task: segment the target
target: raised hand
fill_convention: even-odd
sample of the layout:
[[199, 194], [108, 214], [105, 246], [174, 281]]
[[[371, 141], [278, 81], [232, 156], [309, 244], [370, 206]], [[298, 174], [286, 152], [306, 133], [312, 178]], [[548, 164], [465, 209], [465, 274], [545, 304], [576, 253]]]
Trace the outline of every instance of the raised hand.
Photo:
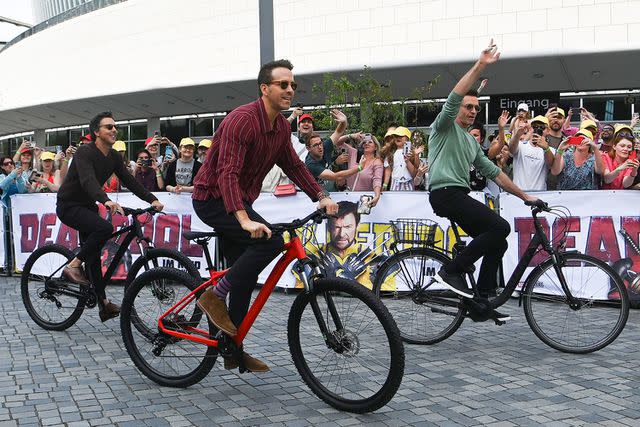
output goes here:
[[500, 54], [497, 50], [497, 46], [494, 42], [493, 38], [491, 38], [488, 47], [483, 50], [480, 56], [479, 61], [481, 64], [486, 65], [492, 64], [498, 61]]
[[330, 113], [333, 119], [340, 123], [347, 123], [347, 116], [341, 111], [337, 109], [334, 109], [330, 111]]
[[499, 118], [498, 119], [498, 123], [499, 127], [504, 128], [508, 122], [508, 121], [511, 117], [509, 111], [505, 110], [503, 110]]

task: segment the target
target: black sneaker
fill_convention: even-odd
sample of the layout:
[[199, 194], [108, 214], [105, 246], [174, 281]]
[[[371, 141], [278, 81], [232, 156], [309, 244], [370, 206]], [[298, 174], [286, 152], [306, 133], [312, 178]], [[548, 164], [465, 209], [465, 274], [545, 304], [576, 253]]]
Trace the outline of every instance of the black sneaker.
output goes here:
[[461, 296], [468, 298], [473, 298], [472, 290], [468, 288], [466, 283], [461, 274], [457, 273], [447, 273], [443, 266], [434, 277], [435, 280], [445, 286], [449, 289]]
[[503, 314], [495, 310], [493, 310], [493, 312], [491, 316], [489, 316], [493, 319], [503, 322], [505, 322], [511, 319], [510, 315], [506, 314]]

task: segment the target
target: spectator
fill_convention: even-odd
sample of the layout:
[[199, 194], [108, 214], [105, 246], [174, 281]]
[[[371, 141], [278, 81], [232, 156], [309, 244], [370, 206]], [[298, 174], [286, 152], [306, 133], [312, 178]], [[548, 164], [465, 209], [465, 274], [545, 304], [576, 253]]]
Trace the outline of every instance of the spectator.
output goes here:
[[[317, 140], [313, 142], [314, 154], [311, 153], [311, 136], [319, 137], [319, 135], [313, 132], [314, 127], [313, 122], [313, 117], [308, 114], [303, 114], [300, 118], [299, 130], [300, 140], [304, 142], [309, 153], [304, 162], [314, 175], [314, 169], [318, 174], [314, 176], [327, 192], [336, 191], [335, 182], [354, 173], [343, 174], [344, 170], [339, 172], [335, 175], [325, 173], [323, 177], [319, 176], [323, 171], [332, 172], [333, 167], [341, 167], [349, 162], [349, 157], [343, 153], [337, 154], [335, 149], [347, 126], [347, 116], [339, 110], [335, 109], [330, 112], [333, 118], [338, 123], [336, 128], [330, 136], [321, 141], [322, 149], [321, 151], [317, 145]], [[317, 158], [319, 154], [322, 158]]]
[[198, 162], [202, 164], [204, 161], [206, 157], [206, 155], [208, 151], [211, 146], [212, 142], [210, 139], [202, 139], [199, 143], [197, 147], [197, 158]]
[[201, 166], [201, 164], [194, 159], [195, 143], [191, 138], [183, 138], [180, 143], [179, 148], [180, 152], [179, 157], [176, 161], [171, 161], [166, 170], [166, 191], [178, 194], [184, 192], [193, 193], [193, 180]]
[[[168, 166], [170, 161], [174, 160], [178, 150], [176, 146], [168, 138], [155, 135], [145, 140], [145, 148], [153, 159], [155, 159], [157, 165], [160, 171], [165, 170]], [[163, 152], [161, 152], [161, 147], [171, 146], [171, 150], [166, 157]], [[166, 153], [166, 148], [163, 149]]]
[[400, 126], [393, 130], [394, 142], [385, 146], [382, 154], [385, 169], [383, 190], [388, 189], [392, 191], [410, 191], [414, 190], [413, 180], [417, 173], [419, 162], [418, 157], [408, 144], [412, 133], [405, 127]]
[[615, 136], [615, 129], [613, 124], [606, 123], [602, 126], [601, 135], [601, 141], [600, 148], [601, 152], [605, 153], [605, 154], [611, 151], [613, 147], [613, 144]]
[[355, 174], [359, 171], [359, 167], [357, 167], [337, 172], [331, 171], [331, 155], [328, 156], [325, 148], [333, 149], [333, 143], [328, 138], [323, 141], [318, 134], [312, 133], [307, 139], [307, 144], [308, 154], [305, 160], [305, 164], [313, 176], [317, 181], [319, 185], [327, 191], [335, 191], [335, 181], [342, 179]]
[[[118, 152], [121, 156], [126, 169], [130, 174], [134, 175], [136, 167], [136, 162], [132, 161], [128, 161], [126, 157], [126, 145], [124, 141], [118, 140], [113, 144], [113, 149]], [[113, 175], [103, 184], [103, 189], [106, 193], [110, 193], [123, 191], [120, 181], [115, 174], [111, 174]]]
[[545, 138], [548, 133], [548, 119], [543, 116], [537, 116], [532, 120], [530, 125], [525, 122], [519, 122], [518, 127], [514, 135], [509, 142], [509, 150], [514, 159], [513, 162], [513, 183], [524, 191], [542, 191], [546, 190], [546, 179], [549, 169], [553, 163], [554, 157], [554, 150], [550, 148]]
[[526, 123], [528, 123], [531, 118], [531, 115], [529, 111], [529, 107], [527, 103], [520, 103], [517, 107], [517, 111], [516, 116], [514, 116], [510, 123], [509, 131], [511, 134]]
[[[487, 185], [487, 179], [472, 164], [470, 167], [470, 189], [473, 191], [483, 191]], [[469, 129], [469, 135], [470, 133], [482, 148], [484, 141], [486, 137], [486, 130], [481, 123], [475, 122]], [[483, 153], [487, 156], [487, 151], [483, 149]]]
[[[551, 107], [547, 112], [545, 116], [549, 122], [548, 132], [545, 138], [550, 148], [557, 150], [562, 140], [564, 139], [562, 129], [565, 119], [565, 112], [562, 108], [555, 106], [557, 107]], [[557, 187], [557, 183], [558, 177], [553, 174], [547, 174], [547, 190], [555, 190]]]
[[[1, 161], [0, 167], [1, 171], [0, 176], [0, 188], [2, 192], [1, 200], [2, 204], [5, 208], [10, 208], [10, 196], [14, 194], [28, 193], [28, 189], [22, 173], [22, 167], [15, 167], [15, 164], [12, 158], [4, 156]], [[4, 214], [8, 214], [7, 209]]]
[[150, 191], [162, 191], [164, 188], [164, 180], [160, 171], [157, 161], [147, 149], [141, 149], [137, 155], [137, 165], [135, 175], [136, 180], [142, 184], [144, 188]]
[[566, 139], [561, 143], [555, 154], [551, 172], [554, 176], [558, 176], [557, 187], [558, 190], [594, 190], [598, 188], [598, 182], [596, 174], [601, 175], [604, 169], [604, 165], [601, 152], [597, 145], [593, 140], [593, 134], [587, 130], [584, 129], [577, 132], [575, 136], [583, 136], [584, 138], [580, 145], [570, 145]]
[[639, 163], [637, 159], [630, 158], [634, 146], [632, 134], [620, 130], [615, 138], [613, 148], [608, 154], [603, 156], [604, 164], [603, 184], [602, 189], [622, 189], [631, 187], [637, 175]]
[[31, 192], [37, 193], [48, 192], [57, 192], [61, 183], [59, 170], [56, 170], [55, 166], [55, 162], [60, 160], [62, 152], [56, 155], [50, 152], [43, 152], [41, 155], [41, 160], [40, 173], [34, 176], [33, 180], [31, 183]]
[[510, 114], [507, 110], [503, 110], [501, 114], [498, 119], [498, 133], [496, 137], [491, 144], [488, 151], [487, 156], [489, 159], [494, 160], [501, 153], [503, 146], [508, 146], [506, 138], [505, 128], [510, 118]]
[[383, 161], [380, 158], [380, 146], [375, 137], [369, 134], [365, 136], [362, 143], [363, 149], [363, 154], [359, 162], [358, 171], [351, 189], [355, 191], [374, 192], [374, 197], [369, 203], [370, 208], [376, 206], [381, 196], [382, 182], [384, 171]]
[[420, 158], [420, 163], [418, 167], [416, 175], [413, 180], [414, 190], [426, 191], [428, 189], [429, 179], [428, 173], [429, 169], [427, 159]]

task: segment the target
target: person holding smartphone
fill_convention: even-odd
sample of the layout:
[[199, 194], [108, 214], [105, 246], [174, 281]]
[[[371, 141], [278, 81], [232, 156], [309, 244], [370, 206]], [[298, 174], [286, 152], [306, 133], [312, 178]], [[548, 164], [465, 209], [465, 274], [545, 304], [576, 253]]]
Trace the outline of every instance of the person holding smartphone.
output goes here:
[[637, 153], [634, 149], [634, 137], [630, 132], [621, 130], [617, 133], [612, 150], [607, 155], [603, 156], [605, 166], [604, 168], [602, 189], [623, 189], [632, 187], [637, 176], [640, 164], [637, 158]]
[[[554, 156], [554, 160], [551, 170], [551, 174], [558, 177], [556, 190], [593, 190], [598, 189], [598, 175], [602, 175], [604, 168], [604, 163], [603, 156], [598, 146], [593, 139], [593, 134], [589, 131], [584, 129], [577, 132], [574, 137], [564, 139], [560, 144]], [[573, 143], [573, 138], [577, 138], [578, 144]]]
[[[514, 135], [509, 142], [509, 150], [513, 158], [513, 183], [525, 191], [545, 191], [547, 188], [547, 178], [548, 172], [553, 163], [555, 151], [549, 145], [545, 137], [548, 132], [548, 119], [543, 116], [537, 116], [529, 123], [521, 123], [517, 129]], [[530, 139], [526, 139], [526, 135], [531, 135]]]
[[136, 164], [135, 179], [147, 190], [152, 192], [157, 191], [163, 191], [165, 186], [164, 179], [158, 165], [156, 158], [146, 149], [143, 149], [138, 152]]
[[395, 141], [385, 146], [382, 151], [382, 155], [385, 170], [383, 182], [388, 183], [388, 189], [383, 186], [383, 190], [396, 191], [414, 191], [414, 185], [413, 180], [417, 173], [420, 163], [419, 158], [411, 146], [411, 131], [404, 126], [400, 126], [391, 131]]

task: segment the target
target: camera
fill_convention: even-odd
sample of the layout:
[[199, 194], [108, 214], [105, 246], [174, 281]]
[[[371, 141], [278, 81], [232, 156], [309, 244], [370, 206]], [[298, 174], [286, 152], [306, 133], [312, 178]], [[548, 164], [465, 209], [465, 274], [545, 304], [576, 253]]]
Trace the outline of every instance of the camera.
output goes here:
[[28, 146], [30, 149], [34, 149], [36, 146], [36, 142], [32, 141], [30, 142], [29, 142]]
[[545, 128], [545, 126], [538, 125], [534, 125], [533, 127], [532, 125], [533, 133], [539, 136], [542, 136], [544, 132]]
[[33, 170], [28, 179], [29, 182], [32, 183], [36, 182], [37, 178], [41, 177], [43, 175], [39, 171]]
[[140, 165], [143, 167], [150, 167], [151, 165], [151, 159], [143, 159], [141, 160], [140, 161]]

